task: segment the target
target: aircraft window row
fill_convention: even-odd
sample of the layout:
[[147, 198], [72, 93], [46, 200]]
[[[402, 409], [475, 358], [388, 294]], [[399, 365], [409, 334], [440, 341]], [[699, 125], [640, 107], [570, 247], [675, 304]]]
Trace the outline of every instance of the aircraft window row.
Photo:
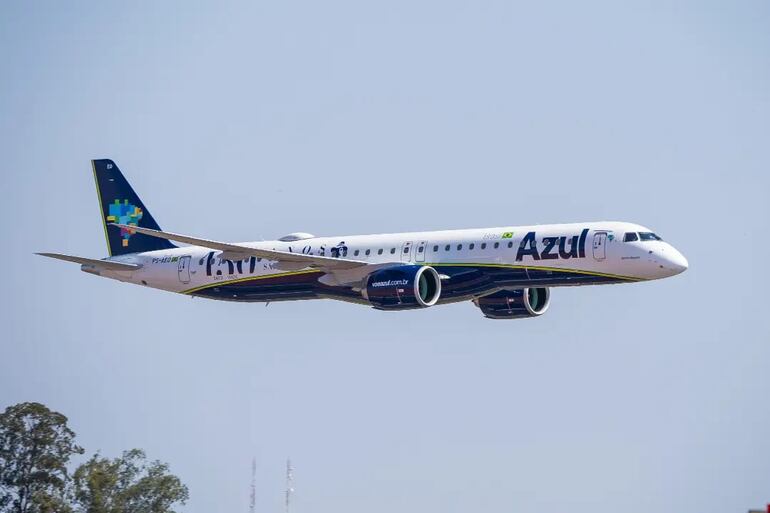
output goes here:
[[[653, 233], [641, 233], [638, 235], [643, 236], [642, 240], [663, 240]], [[625, 242], [638, 240], [636, 237], [637, 233], [630, 232], [625, 234], [624, 240]], [[409, 246], [403, 248], [403, 254], [409, 254], [410, 250]], [[367, 248], [364, 252], [365, 256], [370, 256], [372, 250]], [[361, 250], [357, 249], [352, 253], [356, 257], [360, 255]], [[448, 244], [444, 247], [444, 251], [450, 251], [452, 245]], [[433, 252], [439, 252], [439, 245], [433, 245]], [[470, 243], [468, 247], [469, 251], [475, 248], [475, 243]], [[422, 254], [425, 248], [423, 246], [419, 246], [417, 251]], [[497, 250], [500, 246], [500, 242], [495, 242], [493, 247]], [[199, 261], [199, 265], [203, 265], [205, 261], [205, 257], [202, 257]], [[463, 249], [463, 244], [457, 244], [457, 250], [459, 251]], [[385, 249], [378, 249], [376, 254], [382, 255]], [[481, 243], [481, 249], [486, 249], [488, 243]], [[396, 254], [396, 248], [390, 248], [390, 254]], [[514, 243], [509, 241], [508, 244], [508, 248], [512, 248]], [[257, 258], [257, 262], [261, 262], [263, 258]], [[222, 263], [222, 259], [218, 259], [220, 264]], [[633, 239], [628, 237], [633, 235]]]
[[663, 239], [654, 233], [650, 232], [638, 232], [640, 233], [632, 232], [627, 232], [624, 236], [624, 242], [645, 241], [660, 241]]
[[[403, 248], [403, 254], [408, 255], [411, 249], [411, 246], [407, 246]], [[468, 250], [474, 250], [476, 247], [476, 243], [468, 243]], [[417, 251], [419, 253], [425, 253], [425, 246], [418, 246]], [[360, 255], [362, 250], [357, 249], [353, 251], [353, 256], [357, 257]], [[432, 247], [433, 252], [439, 252], [440, 246], [436, 244]], [[372, 250], [367, 248], [364, 252], [364, 256], [370, 256]], [[451, 251], [451, 244], [446, 244], [444, 247], [444, 251]], [[493, 245], [494, 249], [500, 249], [500, 242], [495, 242]], [[480, 243], [480, 249], [486, 249], [488, 245], [487, 243]], [[460, 252], [463, 248], [463, 244], [457, 244], [456, 250]], [[381, 256], [384, 252], [384, 248], [377, 249], [377, 254]], [[508, 248], [512, 248], [514, 243], [510, 240], [507, 245]], [[390, 249], [390, 254], [396, 254], [396, 247]]]
[[[470, 243], [468, 247], [469, 250], [475, 250], [475, 243]], [[444, 246], [444, 251], [450, 251], [451, 247], [450, 243]], [[439, 245], [433, 245], [433, 252], [439, 252]], [[494, 249], [499, 249], [500, 245], [499, 241], [493, 244]], [[482, 250], [487, 248], [487, 243], [481, 243], [480, 248]], [[458, 251], [463, 249], [463, 244], [458, 244], [456, 248]], [[514, 243], [509, 241], [507, 247], [512, 248]]]

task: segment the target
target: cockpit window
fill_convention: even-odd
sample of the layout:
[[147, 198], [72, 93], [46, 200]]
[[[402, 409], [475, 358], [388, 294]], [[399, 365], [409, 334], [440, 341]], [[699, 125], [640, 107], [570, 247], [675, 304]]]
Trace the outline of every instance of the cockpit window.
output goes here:
[[638, 241], [639, 239], [637, 233], [633, 232], [626, 232], [624, 236], [624, 242], [629, 242]]
[[640, 240], [645, 241], [660, 241], [663, 239], [662, 238], [651, 232], [640, 232], [639, 234]]

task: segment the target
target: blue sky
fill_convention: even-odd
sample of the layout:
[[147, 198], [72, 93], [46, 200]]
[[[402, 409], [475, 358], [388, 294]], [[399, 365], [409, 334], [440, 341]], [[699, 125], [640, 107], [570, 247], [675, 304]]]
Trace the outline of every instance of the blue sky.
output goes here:
[[[766, 311], [770, 145], [770, 11], [767, 2], [216, 2], [9, 2], [0, 5], [0, 153], [2, 157], [0, 223], [6, 274], [0, 312], [0, 406], [35, 399], [67, 414], [84, 447], [111, 456], [135, 446], [170, 464], [192, 491], [185, 512], [247, 511], [251, 456], [258, 458], [257, 511], [282, 508], [283, 465], [289, 455], [297, 468], [294, 512], [472, 511], [677, 512], [741, 511], [770, 502], [770, 323]], [[681, 250], [691, 262], [687, 273], [661, 282], [554, 290], [550, 312], [537, 320], [489, 322], [469, 303], [396, 314], [328, 301], [261, 306], [204, 301], [98, 279], [72, 266], [31, 256], [34, 251], [59, 251], [100, 258], [106, 254], [89, 159], [114, 158], [164, 229], [223, 240], [271, 239], [296, 230], [328, 235], [615, 219], [648, 225]]]

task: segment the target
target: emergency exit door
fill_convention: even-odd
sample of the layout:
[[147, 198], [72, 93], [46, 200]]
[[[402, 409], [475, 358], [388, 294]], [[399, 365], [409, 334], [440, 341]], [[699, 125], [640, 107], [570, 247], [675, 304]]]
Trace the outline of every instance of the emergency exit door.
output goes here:
[[427, 241], [422, 241], [418, 243], [416, 252], [415, 256], [415, 260], [418, 262], [425, 262], [425, 256], [427, 244]]
[[410, 262], [411, 260], [412, 245], [412, 241], [408, 241], [403, 243], [401, 253], [401, 258], [400, 258], [402, 262]]

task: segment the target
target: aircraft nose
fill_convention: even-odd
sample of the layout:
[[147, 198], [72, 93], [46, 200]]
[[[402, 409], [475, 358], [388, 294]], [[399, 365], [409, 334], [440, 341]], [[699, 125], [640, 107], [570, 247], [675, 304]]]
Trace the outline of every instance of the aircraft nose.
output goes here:
[[680, 274], [689, 268], [689, 264], [684, 255], [672, 246], [669, 245], [664, 254], [664, 267], [666, 267], [675, 274]]

